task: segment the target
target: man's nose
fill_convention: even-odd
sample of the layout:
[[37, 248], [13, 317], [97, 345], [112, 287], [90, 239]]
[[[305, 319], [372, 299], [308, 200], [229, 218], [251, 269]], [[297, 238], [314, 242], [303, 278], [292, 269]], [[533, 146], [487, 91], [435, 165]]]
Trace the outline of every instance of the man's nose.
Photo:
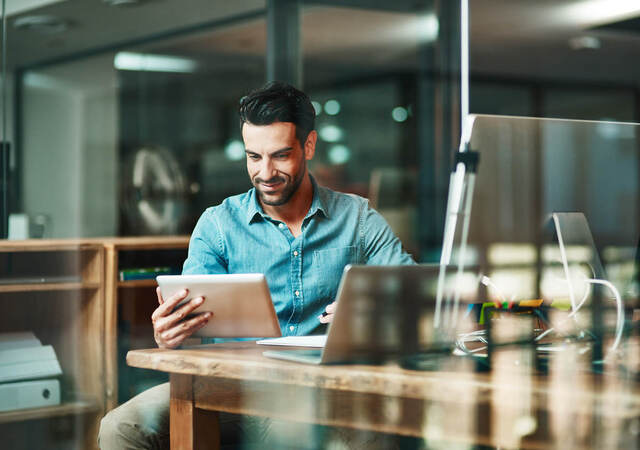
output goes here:
[[264, 158], [260, 167], [260, 178], [264, 180], [268, 180], [272, 178], [276, 173], [275, 168], [273, 163], [269, 158]]

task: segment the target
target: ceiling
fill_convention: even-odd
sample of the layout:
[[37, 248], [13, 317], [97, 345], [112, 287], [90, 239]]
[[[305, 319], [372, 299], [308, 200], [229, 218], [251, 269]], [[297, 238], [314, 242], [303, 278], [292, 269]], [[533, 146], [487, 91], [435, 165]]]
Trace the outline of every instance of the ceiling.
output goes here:
[[[265, 0], [212, 1], [208, 0], [143, 0], [135, 6], [112, 6], [105, 0], [24, 0], [29, 9], [14, 9], [8, 20], [8, 62], [10, 69], [42, 65], [72, 57], [109, 54], [124, 49], [189, 56], [214, 66], [234, 65], [240, 68], [247, 58], [260, 62], [264, 57], [266, 45]], [[640, 16], [640, 2], [624, 0], [470, 0], [471, 69], [473, 73], [502, 77], [626, 84], [637, 84], [640, 79], [640, 32], [634, 25]], [[429, 2], [403, 0], [390, 3], [367, 0], [348, 0], [349, 8], [331, 6], [346, 2], [306, 2], [302, 13], [302, 45], [306, 68], [336, 74], [353, 70], [369, 70], [403, 71], [420, 65], [421, 49], [428, 44], [429, 36], [423, 34]], [[56, 34], [15, 28], [16, 20], [29, 15], [48, 15], [63, 19], [67, 29]], [[632, 25], [610, 26], [616, 22]], [[375, 8], [363, 8], [364, 3]]]

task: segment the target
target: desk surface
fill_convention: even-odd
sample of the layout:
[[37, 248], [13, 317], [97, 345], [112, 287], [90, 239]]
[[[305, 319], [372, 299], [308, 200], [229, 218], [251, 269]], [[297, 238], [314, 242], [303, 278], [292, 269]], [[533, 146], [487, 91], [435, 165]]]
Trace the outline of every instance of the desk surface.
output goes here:
[[[543, 376], [516, 370], [477, 374], [468, 360], [453, 357], [443, 360], [440, 371], [413, 371], [394, 366], [372, 366], [360, 365], [316, 366], [266, 358], [261, 353], [269, 347], [249, 342], [235, 342], [177, 350], [148, 349], [129, 351], [126, 361], [132, 366], [169, 372], [173, 379], [189, 383], [195, 408], [265, 416], [382, 431], [413, 436], [432, 437], [492, 445], [544, 447], [551, 445], [575, 445], [588, 447], [620, 437], [630, 420], [640, 417], [640, 393], [635, 383], [613, 376], [594, 376], [586, 373], [564, 372], [558, 367], [558, 374]], [[523, 416], [535, 427], [529, 433], [522, 431]], [[290, 408], [304, 398], [314, 406]], [[573, 427], [581, 422], [584, 428]]]
[[126, 362], [131, 366], [181, 374], [278, 383], [345, 391], [377, 394], [381, 393], [410, 398], [424, 398], [433, 394], [433, 387], [437, 386], [439, 392], [443, 392], [447, 386], [454, 388], [464, 384], [482, 390], [491, 388], [491, 378], [487, 375], [470, 372], [450, 371], [431, 372], [407, 370], [394, 365], [379, 366], [369, 365], [316, 365], [291, 362], [264, 357], [261, 353], [268, 349], [284, 349], [280, 347], [258, 345], [252, 341], [198, 346], [190, 349], [176, 350], [151, 349], [129, 351]]
[[[252, 341], [197, 346], [179, 350], [154, 349], [134, 350], [128, 352], [127, 363], [132, 366], [172, 373], [223, 378], [263, 381], [366, 393], [391, 393], [396, 396], [412, 398], [423, 398], [431, 393], [433, 385], [444, 390], [447, 386], [456, 387], [463, 385], [489, 391], [496, 387], [496, 375], [475, 372], [472, 365], [456, 357], [442, 363], [440, 371], [421, 371], [404, 369], [395, 365], [376, 366], [372, 365], [316, 365], [291, 362], [269, 358], [262, 355], [263, 351], [280, 347], [258, 345]], [[577, 395], [594, 398], [612, 394], [615, 390], [603, 388], [602, 378], [595, 378], [590, 375], [581, 375], [580, 380], [580, 389]], [[530, 387], [537, 393], [547, 393], [551, 387], [547, 376], [532, 375]], [[638, 398], [633, 397], [628, 400], [640, 404], [640, 390], [633, 389]], [[523, 386], [511, 386], [516, 390]], [[510, 383], [505, 383], [504, 387], [509, 387]]]

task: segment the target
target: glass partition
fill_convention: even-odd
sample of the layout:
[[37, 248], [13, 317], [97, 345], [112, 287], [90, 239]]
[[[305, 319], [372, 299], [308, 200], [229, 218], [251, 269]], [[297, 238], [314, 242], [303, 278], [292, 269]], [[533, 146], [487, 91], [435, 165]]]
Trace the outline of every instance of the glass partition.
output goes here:
[[[638, 125], [623, 123], [536, 119], [515, 117], [472, 115], [473, 127], [470, 148], [478, 151], [480, 160], [475, 182], [469, 232], [469, 244], [474, 250], [474, 262], [486, 276], [498, 276], [494, 289], [489, 289], [488, 298], [537, 298], [543, 295], [544, 275], [535, 268], [554, 253], [551, 247], [555, 232], [551, 218], [552, 213], [583, 212], [605, 267], [613, 264], [619, 277], [613, 281], [622, 292], [629, 288], [639, 231], [638, 186]], [[587, 248], [574, 248], [577, 255], [592, 252]]]
[[[301, 52], [283, 63], [303, 69], [298, 83], [311, 96], [318, 114], [319, 146], [310, 170], [323, 185], [366, 196], [381, 212], [417, 260], [436, 260], [439, 253], [450, 156], [458, 141], [460, 9], [456, 2], [401, 1], [390, 4], [368, 0], [330, 1], [246, 0], [236, 2], [125, 0], [78, 2], [59, 0], [6, 1], [3, 40], [2, 140], [9, 144], [1, 171], [3, 232], [0, 244], [0, 304], [5, 312], [0, 324], [0, 334], [31, 331], [44, 347], [51, 345], [61, 365], [60, 405], [18, 413], [0, 411], [0, 426], [12, 448], [94, 448], [101, 416], [146, 388], [168, 379], [165, 373], [128, 367], [125, 359], [128, 349], [156, 347], [150, 317], [157, 304], [153, 274], [180, 272], [193, 226], [204, 209], [250, 188], [237, 116], [238, 99], [270, 78], [269, 62], [279, 50], [268, 47], [273, 36], [294, 36], [298, 27]], [[278, 11], [297, 10], [285, 24], [268, 20], [275, 6]]]
[[[461, 21], [463, 2], [443, 0], [246, 0], [230, 2], [199, 0], [6, 1], [2, 2], [2, 109], [0, 166], [0, 334], [32, 331], [43, 347], [52, 346], [60, 365], [60, 404], [18, 412], [0, 411], [0, 430], [11, 448], [94, 448], [100, 418], [109, 410], [167, 377], [162, 372], [129, 368], [124, 358], [130, 349], [155, 347], [150, 315], [157, 306], [154, 274], [180, 272], [193, 226], [204, 209], [250, 187], [236, 111], [241, 96], [270, 79], [279, 49], [268, 46], [274, 36], [299, 36], [299, 51], [286, 53], [282, 73], [300, 73], [294, 81], [310, 95], [317, 113], [318, 148], [310, 170], [322, 185], [369, 198], [418, 262], [437, 262], [441, 257], [450, 175], [460, 143], [460, 117], [467, 108], [476, 115], [469, 145], [481, 156], [471, 199], [468, 227], [458, 221], [454, 242], [468, 242], [464, 256], [454, 250], [451, 261], [465, 263], [459, 273], [446, 274], [461, 302], [442, 316], [453, 320], [481, 300], [488, 316], [495, 305], [525, 300], [555, 305], [547, 320], [572, 338], [584, 330], [595, 330], [604, 358], [617, 334], [617, 305], [610, 286], [591, 282], [586, 263], [599, 254], [607, 279], [619, 294], [627, 322], [639, 293], [638, 129], [639, 112], [637, 23], [640, 7], [626, 0], [486, 0], [469, 2], [470, 30]], [[404, 442], [410, 448], [422, 448], [424, 436], [435, 437], [436, 447], [458, 432], [463, 447], [484, 444], [517, 447], [531, 427], [534, 392], [531, 338], [518, 324], [531, 322], [529, 315], [521, 322], [506, 320], [493, 329], [469, 330], [468, 350], [487, 344], [485, 332], [504, 343], [513, 338], [526, 344], [495, 364], [526, 362], [517, 372], [497, 371], [489, 377], [500, 387], [489, 401], [478, 384], [453, 392], [469, 401], [453, 409], [427, 408], [418, 412], [385, 396], [382, 419], [391, 422], [410, 416], [423, 427]], [[595, 246], [557, 240], [565, 228], [551, 213], [583, 213]], [[560, 376], [549, 380], [559, 390], [566, 389], [577, 367], [590, 366], [594, 359], [578, 352], [548, 362]], [[554, 397], [551, 414], [560, 448], [577, 442], [605, 449], [610, 441], [565, 435], [563, 402]], [[487, 368], [473, 359], [455, 359], [435, 364], [417, 357], [413, 369], [457, 371], [464, 377]], [[461, 104], [461, 46], [466, 30], [470, 36], [470, 105]], [[523, 385], [525, 402], [509, 410], [509, 387]], [[365, 422], [370, 406], [363, 401], [343, 416]], [[584, 310], [603, 313], [572, 315], [586, 291], [590, 296]], [[305, 408], [333, 406], [309, 395]], [[294, 10], [281, 24], [268, 12]], [[477, 411], [492, 408], [499, 413], [478, 419]], [[483, 431], [490, 420], [499, 440]], [[450, 203], [466, 191], [451, 191]], [[580, 120], [541, 120], [531, 116]], [[433, 298], [433, 282], [424, 296]], [[619, 345], [627, 353], [630, 340]]]
[[422, 261], [436, 261], [439, 255], [450, 158], [458, 144], [460, 80], [460, 5], [456, 2], [396, 2], [392, 4], [353, 1], [340, 4], [333, 2], [307, 2], [301, 12], [301, 32], [305, 87], [315, 102], [319, 137], [312, 170], [321, 182], [336, 189], [365, 196], [379, 210], [414, 257]]
[[541, 119], [500, 116], [475, 115], [470, 117], [471, 135], [469, 148], [478, 153], [479, 165], [473, 179], [473, 189], [465, 192], [472, 208], [456, 216], [449, 214], [449, 221], [453, 223], [456, 218], [465, 226], [456, 224], [452, 260], [470, 274], [475, 274], [480, 293], [478, 300], [491, 307], [511, 311], [525, 303], [529, 307], [535, 303], [541, 322], [537, 327], [537, 339], [554, 336], [549, 316], [563, 311], [577, 328], [563, 335], [591, 336], [593, 361], [609, 358], [625, 358], [620, 345], [623, 327], [632, 327], [631, 311], [637, 304], [637, 245], [639, 236], [638, 183], [638, 162], [639, 125], [628, 123]]
[[[3, 377], [0, 381], [0, 428], [7, 448], [97, 449], [97, 433], [104, 414], [142, 390], [169, 379], [158, 371], [130, 369], [125, 360], [128, 349], [155, 347], [150, 317], [157, 304], [153, 271], [179, 273], [186, 254], [189, 235], [198, 216], [207, 207], [249, 187], [235, 108], [241, 95], [265, 82], [265, 1], [215, 2], [192, 0], [187, 2], [123, 1], [74, 2], [57, 0], [8, 1], [2, 3], [2, 106], [0, 166], [0, 308], [0, 357]], [[18, 358], [29, 362], [31, 369], [22, 371]]]
[[504, 114], [521, 116], [623, 121], [638, 122], [638, 95], [637, 82], [640, 75], [637, 18], [640, 13], [640, 5], [624, 0], [539, 1], [533, 0], [488, 0], [480, 2], [470, 2], [470, 112], [478, 114]]

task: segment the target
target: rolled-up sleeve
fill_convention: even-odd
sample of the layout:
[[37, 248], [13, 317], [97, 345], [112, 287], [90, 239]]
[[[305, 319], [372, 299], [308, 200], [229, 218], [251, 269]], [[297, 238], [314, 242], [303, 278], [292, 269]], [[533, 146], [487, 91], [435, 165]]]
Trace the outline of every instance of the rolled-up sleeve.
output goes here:
[[224, 236], [217, 220], [215, 212], [215, 208], [209, 208], [200, 217], [195, 227], [190, 239], [187, 258], [184, 263], [182, 274], [221, 274], [228, 273], [228, 260], [225, 254]]
[[386, 221], [379, 213], [369, 206], [368, 202], [364, 202], [360, 223], [361, 237], [363, 243], [365, 260], [367, 265], [411, 265], [416, 263], [412, 257], [403, 249], [402, 244], [398, 237], [395, 235]]

